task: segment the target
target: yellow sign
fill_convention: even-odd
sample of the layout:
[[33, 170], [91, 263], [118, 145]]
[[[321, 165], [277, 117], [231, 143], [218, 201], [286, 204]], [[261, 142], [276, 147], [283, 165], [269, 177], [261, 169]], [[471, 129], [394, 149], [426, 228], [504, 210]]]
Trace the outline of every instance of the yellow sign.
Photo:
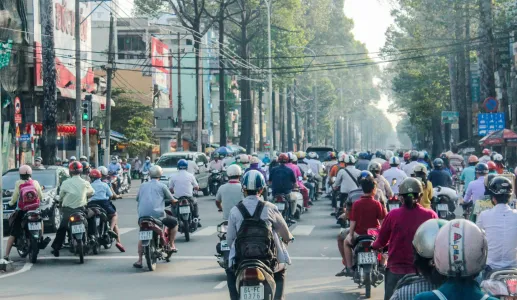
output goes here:
[[16, 126], [16, 137], [19, 138], [20, 136], [20, 131], [19, 126]]

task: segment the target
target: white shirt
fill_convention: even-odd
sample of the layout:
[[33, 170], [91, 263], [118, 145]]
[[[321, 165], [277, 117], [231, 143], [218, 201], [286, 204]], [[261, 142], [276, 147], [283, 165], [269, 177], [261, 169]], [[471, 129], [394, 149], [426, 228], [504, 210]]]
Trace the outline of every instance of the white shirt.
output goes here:
[[[399, 192], [399, 187], [403, 180], [407, 178], [407, 177], [406, 173], [397, 167], [391, 167], [390, 169], [386, 170], [383, 174], [383, 175], [386, 179], [391, 187], [392, 190], [394, 194], [398, 194]], [[393, 179], [397, 180], [396, 181], [394, 185], [392, 185]]]
[[170, 176], [169, 183], [169, 188], [173, 189], [174, 193], [174, 197], [177, 198], [185, 196], [192, 197], [193, 195], [193, 188], [198, 186], [197, 180], [194, 175], [185, 170], [180, 170], [176, 173], [174, 173]]
[[479, 163], [486, 163], [484, 164], [488, 163], [491, 159], [490, 156], [486, 155], [483, 156], [479, 158]]
[[419, 164], [417, 161], [413, 161], [407, 164], [403, 167], [403, 171], [406, 173], [407, 177], [411, 177], [412, 174], [414, 174], [414, 167]]
[[187, 171], [192, 174], [195, 174], [199, 172], [199, 168], [195, 162], [191, 160], [189, 160], [187, 161], [188, 165]]
[[[348, 166], [344, 169], [342, 169], [338, 172], [335, 183], [334, 183], [333, 187], [337, 187], [340, 186], [340, 193], [348, 193], [353, 190], [358, 188], [359, 186], [355, 183], [362, 172], [354, 167], [356, 166]], [[354, 178], [354, 179], [351, 178], [349, 174], [345, 171], [345, 169], [349, 171], [350, 173]]]
[[219, 160], [214, 160], [210, 162], [209, 166], [209, 170], [217, 170], [222, 171], [223, 167], [223, 161]]
[[319, 160], [315, 159], [309, 159], [307, 162], [309, 166], [313, 172], [314, 174], [319, 175], [321, 170], [323, 170], [323, 166], [321, 162]]
[[233, 157], [225, 157], [223, 160], [223, 166], [227, 167], [228, 166], [232, 164], [235, 160]]
[[485, 231], [488, 244], [488, 252], [487, 263], [492, 269], [517, 268], [517, 210], [512, 210], [507, 204], [498, 204], [493, 209], [482, 211], [477, 220], [477, 224], [479, 228]]

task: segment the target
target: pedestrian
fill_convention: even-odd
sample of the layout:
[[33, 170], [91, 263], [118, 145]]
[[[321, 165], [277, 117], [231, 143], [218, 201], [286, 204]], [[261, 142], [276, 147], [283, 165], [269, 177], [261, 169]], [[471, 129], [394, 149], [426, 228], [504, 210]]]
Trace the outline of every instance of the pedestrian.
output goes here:
[[133, 163], [132, 175], [134, 179], [139, 179], [139, 171], [142, 165], [142, 163], [138, 156], [134, 158]]

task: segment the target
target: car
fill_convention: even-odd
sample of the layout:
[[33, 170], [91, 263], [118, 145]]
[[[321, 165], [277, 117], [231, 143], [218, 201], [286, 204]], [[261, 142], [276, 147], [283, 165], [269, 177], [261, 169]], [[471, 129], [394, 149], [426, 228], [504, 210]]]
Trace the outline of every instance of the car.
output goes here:
[[336, 152], [336, 151], [333, 147], [329, 146], [310, 146], [306, 149], [306, 153], [313, 152], [317, 153], [321, 162], [323, 162], [326, 160], [328, 152]]
[[[67, 169], [59, 166], [50, 166], [44, 169], [33, 169], [32, 178], [40, 184], [43, 194], [43, 199], [40, 200], [40, 208], [44, 223], [46, 227], [45, 233], [56, 232], [59, 227], [61, 220], [61, 215], [58, 206], [59, 192], [59, 188], [62, 182], [70, 177]], [[13, 209], [9, 209], [8, 204], [11, 200], [12, 193], [13, 193], [16, 181], [20, 180], [18, 169], [10, 169], [2, 175], [2, 196], [4, 228], [8, 228], [8, 221], [10, 216], [14, 211]]]
[[177, 172], [177, 164], [180, 159], [187, 159], [192, 156], [194, 162], [196, 163], [199, 168], [199, 173], [195, 174], [196, 180], [198, 181], [199, 187], [205, 196], [209, 196], [209, 190], [208, 179], [209, 175], [208, 168], [208, 160], [207, 156], [203, 153], [199, 152], [170, 152], [162, 155], [155, 164], [163, 168], [163, 174], [160, 181], [168, 185], [169, 178], [173, 173]]

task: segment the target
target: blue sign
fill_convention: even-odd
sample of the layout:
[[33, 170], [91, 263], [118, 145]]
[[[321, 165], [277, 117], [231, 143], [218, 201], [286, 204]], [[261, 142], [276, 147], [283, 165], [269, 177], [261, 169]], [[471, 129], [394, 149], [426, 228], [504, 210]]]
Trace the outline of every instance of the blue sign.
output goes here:
[[478, 116], [478, 136], [485, 136], [492, 132], [504, 129], [505, 127], [505, 117], [504, 113], [479, 113]]
[[31, 138], [30, 140], [30, 134], [22, 134], [24, 135], [20, 135], [19, 140], [21, 142], [30, 142]]

